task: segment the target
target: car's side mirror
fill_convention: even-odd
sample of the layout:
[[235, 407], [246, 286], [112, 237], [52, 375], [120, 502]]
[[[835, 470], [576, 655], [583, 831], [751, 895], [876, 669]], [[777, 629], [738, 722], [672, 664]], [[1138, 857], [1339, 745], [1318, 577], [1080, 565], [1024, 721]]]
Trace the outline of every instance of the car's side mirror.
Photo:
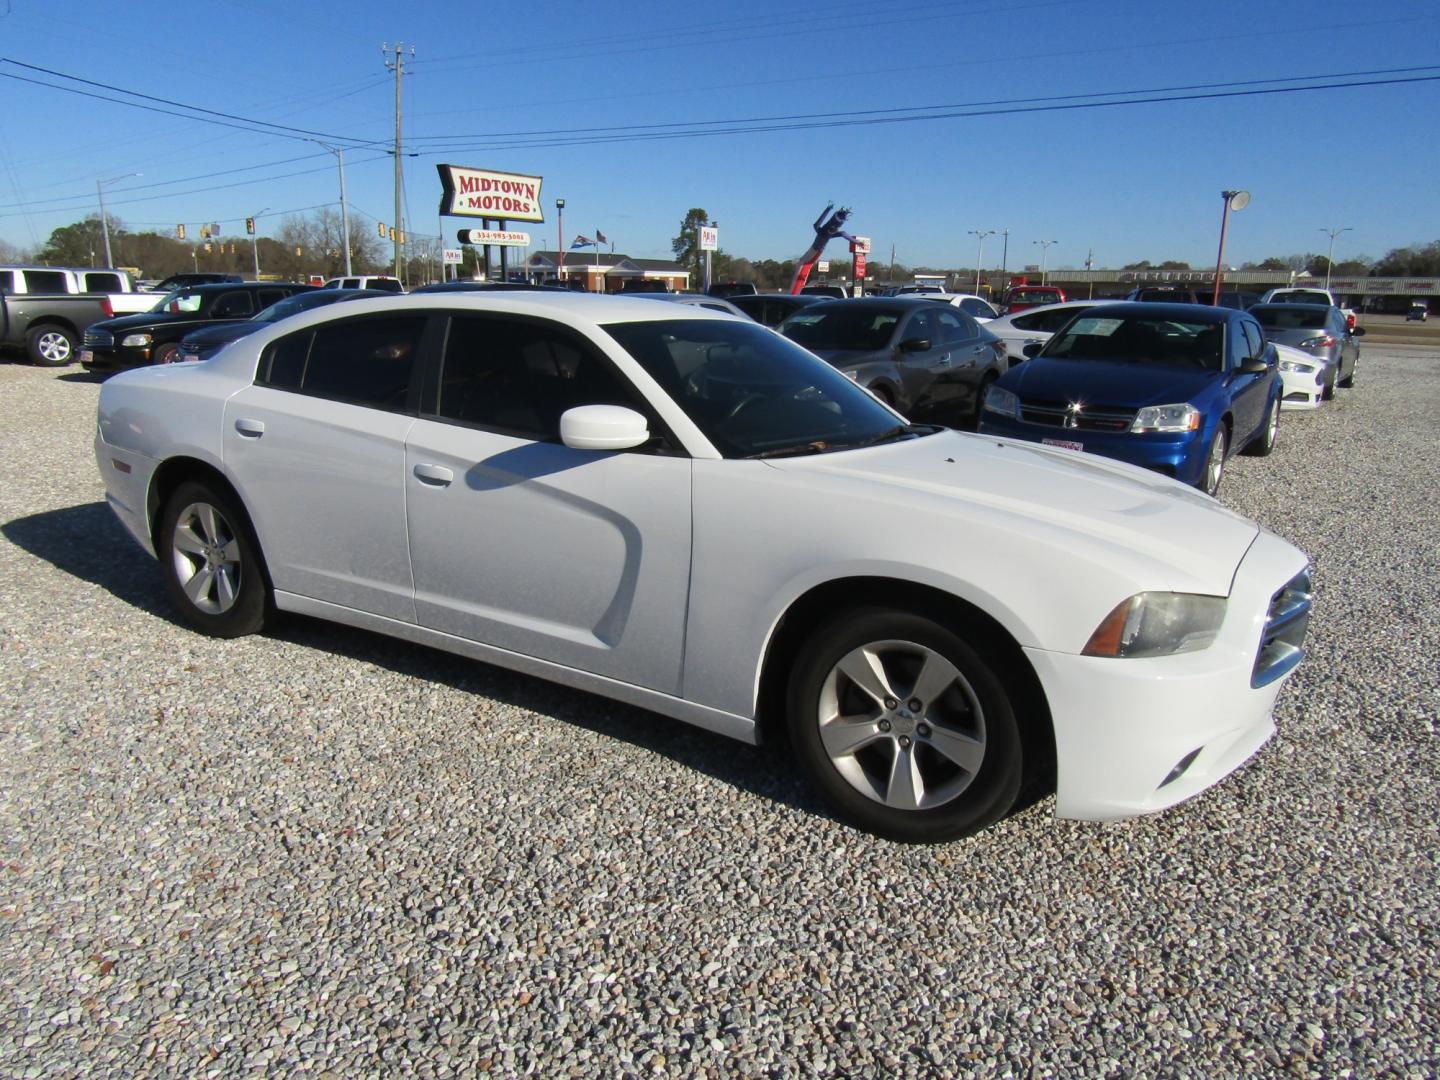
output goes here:
[[1043, 349], [1044, 343], [1030, 343], [1023, 346], [1022, 352], [1026, 359], [1033, 358]]
[[901, 351], [910, 353], [927, 351], [932, 347], [931, 340], [923, 338], [912, 338], [901, 342], [899, 346]]
[[1358, 337], [1365, 336], [1366, 332], [1366, 329], [1362, 327], [1354, 327], [1349, 332], [1351, 336]]
[[567, 447], [584, 450], [622, 450], [642, 445], [651, 438], [646, 418], [638, 412], [625, 406], [611, 405], [587, 405], [572, 408], [564, 412], [560, 419], [560, 433], [562, 441]]
[[1243, 374], [1263, 374], [1270, 370], [1269, 366], [1263, 358], [1257, 358], [1251, 357], [1242, 362], [1239, 368], [1239, 372]]

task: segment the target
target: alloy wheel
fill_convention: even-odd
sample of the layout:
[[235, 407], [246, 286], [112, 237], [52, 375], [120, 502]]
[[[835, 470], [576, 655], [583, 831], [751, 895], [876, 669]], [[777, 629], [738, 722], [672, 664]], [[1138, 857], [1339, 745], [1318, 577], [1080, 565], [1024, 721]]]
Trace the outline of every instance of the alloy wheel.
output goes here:
[[191, 503], [180, 512], [173, 531], [172, 558], [177, 579], [186, 596], [200, 611], [213, 615], [223, 614], [234, 606], [239, 595], [242, 581], [242, 566], [239, 543], [234, 528], [214, 506], [207, 503]]

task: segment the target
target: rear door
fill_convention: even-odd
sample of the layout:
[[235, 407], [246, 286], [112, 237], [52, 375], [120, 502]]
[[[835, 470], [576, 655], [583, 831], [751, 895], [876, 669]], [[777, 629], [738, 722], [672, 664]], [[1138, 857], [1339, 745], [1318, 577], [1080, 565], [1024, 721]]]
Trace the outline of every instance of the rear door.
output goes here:
[[254, 384], [234, 395], [226, 404], [222, 443], [225, 464], [250, 509], [275, 589], [405, 622], [414, 622], [414, 605], [405, 520], [405, 440], [411, 428], [419, 392], [416, 358], [424, 342], [426, 315], [354, 317], [324, 323], [275, 340], [263, 352]]
[[1227, 347], [1227, 363], [1231, 366], [1227, 376], [1230, 390], [1231, 410], [1234, 423], [1234, 438], [1237, 448], [1244, 445], [1266, 420], [1265, 409], [1269, 402], [1269, 391], [1276, 374], [1273, 366], [1263, 374], [1250, 374], [1239, 371], [1240, 366], [1253, 358], [1263, 359], [1274, 352], [1266, 344], [1258, 323], [1246, 316], [1231, 319]]

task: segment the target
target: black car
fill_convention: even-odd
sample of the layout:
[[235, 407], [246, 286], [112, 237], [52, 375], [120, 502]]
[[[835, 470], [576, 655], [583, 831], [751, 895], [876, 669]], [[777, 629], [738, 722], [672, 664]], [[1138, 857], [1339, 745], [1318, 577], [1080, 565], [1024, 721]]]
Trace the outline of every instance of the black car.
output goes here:
[[378, 294], [374, 289], [340, 289], [330, 288], [301, 292], [270, 305], [248, 320], [237, 322], [227, 321], [204, 326], [185, 335], [181, 342], [177, 361], [195, 361], [207, 359], [225, 345], [253, 333], [289, 316], [337, 302], [355, 299], [374, 299]]
[[759, 292], [758, 287], [752, 282], [729, 281], [713, 283], [706, 291], [709, 295], [721, 298], [728, 299], [738, 295], [753, 295]]
[[975, 427], [986, 390], [1008, 367], [1004, 342], [958, 308], [938, 305], [916, 296], [826, 301], [809, 306], [788, 317], [777, 330], [823, 359], [910, 419], [960, 427]]
[[245, 280], [238, 275], [215, 272], [187, 272], [173, 274], [154, 285], [150, 291], [165, 293], [178, 289], [201, 284], [233, 283]]
[[179, 341], [196, 329], [221, 321], [240, 322], [286, 297], [313, 290], [312, 286], [297, 283], [243, 282], [200, 285], [178, 289], [161, 298], [149, 312], [93, 323], [84, 333], [80, 362], [88, 370], [111, 370], [160, 363], [171, 363], [179, 357]]
[[732, 295], [728, 297], [729, 301], [757, 322], [770, 327], [776, 327], [790, 315], [804, 307], [827, 301], [829, 297], [812, 294], [765, 293], [752, 295]]

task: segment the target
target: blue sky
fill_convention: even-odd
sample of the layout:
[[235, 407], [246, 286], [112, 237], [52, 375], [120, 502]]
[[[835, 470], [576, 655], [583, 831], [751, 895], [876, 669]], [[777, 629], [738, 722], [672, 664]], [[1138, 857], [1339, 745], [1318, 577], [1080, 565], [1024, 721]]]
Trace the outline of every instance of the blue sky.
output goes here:
[[[1038, 240], [1051, 240], [1049, 266], [1115, 266], [1142, 258], [1214, 263], [1223, 188], [1250, 189], [1252, 206], [1231, 219], [1227, 263], [1327, 248], [1322, 228], [1350, 227], [1335, 241], [1336, 260], [1440, 238], [1440, 81], [1423, 81], [1091, 108], [879, 122], [904, 109], [956, 113], [1084, 103], [1096, 97], [1226, 93], [1322, 83], [1413, 79], [1440, 76], [1440, 4], [1433, 0], [1210, 0], [1182, 5], [1141, 0], [847, 0], [699, 5], [653, 2], [486, 4], [201, 0], [197, 3], [0, 0], [0, 73], [138, 101], [7, 61], [242, 118], [317, 132], [346, 142], [347, 186], [357, 231], [393, 218], [392, 157], [394, 83], [382, 64], [381, 42], [415, 47], [404, 89], [407, 213], [412, 234], [439, 232], [437, 162], [543, 175], [547, 223], [527, 226], [538, 246], [555, 246], [554, 198], [566, 198], [566, 238], [599, 229], [633, 257], [666, 257], [682, 216], [697, 205], [719, 222], [723, 249], [753, 258], [794, 258], [810, 243], [812, 220], [830, 200], [853, 207], [852, 231], [872, 237], [875, 259], [949, 267], [974, 264], [977, 230], [1009, 228], [1008, 266], [1039, 261]], [[0, 239], [28, 248], [95, 209], [95, 180], [141, 173], [106, 185], [106, 208], [134, 231], [216, 221], [238, 235], [245, 216], [268, 206], [260, 232], [274, 233], [286, 211], [339, 203], [334, 156], [311, 142], [153, 112], [3, 77], [0, 90]], [[730, 121], [745, 131], [703, 137], [633, 138]], [[1001, 236], [986, 239], [985, 265], [1000, 265]], [[769, 117], [789, 118], [790, 131], [753, 131]], [[467, 222], [445, 219], [446, 236]]]

